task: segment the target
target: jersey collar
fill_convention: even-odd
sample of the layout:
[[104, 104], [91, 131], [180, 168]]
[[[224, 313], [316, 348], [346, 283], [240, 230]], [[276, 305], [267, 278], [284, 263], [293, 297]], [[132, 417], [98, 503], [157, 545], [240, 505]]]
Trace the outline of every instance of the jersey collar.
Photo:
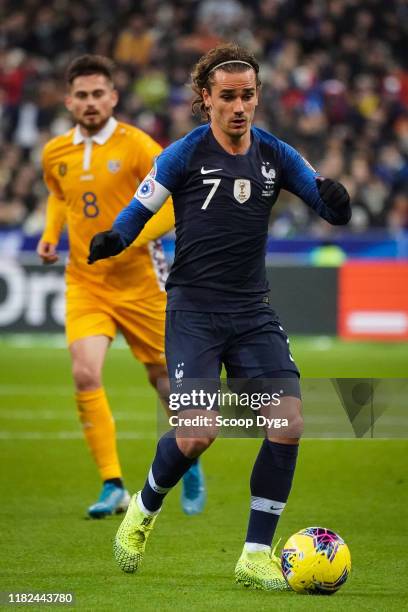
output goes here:
[[102, 129], [91, 137], [89, 139], [82, 134], [80, 130], [80, 126], [78, 125], [75, 126], [73, 136], [73, 144], [77, 145], [89, 140], [98, 144], [101, 145], [105, 144], [112, 135], [116, 128], [118, 123], [114, 117], [110, 117], [109, 119]]

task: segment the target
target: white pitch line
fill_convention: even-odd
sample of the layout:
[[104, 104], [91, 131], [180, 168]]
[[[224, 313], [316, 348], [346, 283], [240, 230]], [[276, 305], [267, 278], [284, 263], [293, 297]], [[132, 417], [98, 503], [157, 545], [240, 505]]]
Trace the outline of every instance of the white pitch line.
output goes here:
[[[78, 440], [82, 440], [83, 436], [82, 432], [74, 431], [46, 432], [31, 431], [23, 432], [0, 431], [0, 440]], [[126, 440], [157, 439], [157, 436], [150, 432], [143, 433], [137, 432], [119, 432], [116, 438]]]
[[[67, 350], [67, 345], [64, 333], [54, 332], [51, 334], [45, 334], [40, 332], [28, 333], [23, 333], [10, 334], [5, 334], [0, 340], [0, 346], [11, 347], [15, 349], [30, 349], [34, 348], [45, 349], [63, 349]], [[118, 335], [110, 347], [110, 349], [129, 350], [129, 347], [123, 337]]]
[[[34, 409], [30, 410], [22, 410], [18, 409], [14, 410], [0, 410], [0, 420], [33, 421], [66, 421], [75, 423], [79, 420], [76, 417], [75, 411], [73, 410], [72, 414], [63, 413], [53, 410], [38, 410]], [[135, 412], [117, 412], [113, 411], [114, 420], [121, 421], [155, 422], [155, 418], [156, 414], [153, 410], [151, 415], [143, 414], [138, 414], [136, 409]]]
[[[73, 396], [75, 392], [74, 387], [58, 385], [57, 386], [39, 385], [28, 386], [21, 384], [23, 385], [0, 385], [0, 396], [48, 396], [52, 395], [65, 396]], [[106, 391], [108, 396], [131, 397], [155, 398], [155, 392], [146, 387], [136, 386], [129, 389], [107, 389]]]

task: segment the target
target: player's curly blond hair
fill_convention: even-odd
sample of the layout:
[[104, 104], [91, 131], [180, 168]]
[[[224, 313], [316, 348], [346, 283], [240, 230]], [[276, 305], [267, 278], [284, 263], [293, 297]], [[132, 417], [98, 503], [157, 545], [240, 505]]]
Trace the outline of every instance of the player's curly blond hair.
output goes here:
[[192, 89], [197, 96], [192, 103], [192, 110], [194, 114], [200, 114], [202, 118], [208, 120], [210, 116], [208, 110], [205, 106], [202, 95], [202, 91], [204, 88], [211, 93], [211, 87], [214, 82], [214, 68], [224, 62], [234, 62], [221, 66], [219, 69], [229, 73], [238, 73], [248, 70], [248, 63], [253, 69], [256, 76], [256, 84], [258, 89], [261, 84], [259, 77], [259, 65], [254, 57], [248, 50], [233, 43], [216, 46], [199, 59], [194, 68], [191, 75], [192, 83]]

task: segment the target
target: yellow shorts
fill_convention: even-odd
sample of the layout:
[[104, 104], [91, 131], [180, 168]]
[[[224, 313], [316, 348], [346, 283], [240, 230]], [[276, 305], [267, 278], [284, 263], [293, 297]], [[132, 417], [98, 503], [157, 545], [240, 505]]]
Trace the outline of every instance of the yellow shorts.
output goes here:
[[166, 299], [166, 294], [158, 289], [147, 299], [134, 300], [130, 301], [121, 299], [120, 295], [107, 292], [99, 294], [93, 292], [86, 286], [71, 282], [67, 284], [66, 301], [66, 334], [68, 345], [79, 339], [97, 335], [104, 335], [114, 339], [117, 329], [122, 332], [132, 352], [141, 363], [165, 364], [164, 343], [164, 334]]

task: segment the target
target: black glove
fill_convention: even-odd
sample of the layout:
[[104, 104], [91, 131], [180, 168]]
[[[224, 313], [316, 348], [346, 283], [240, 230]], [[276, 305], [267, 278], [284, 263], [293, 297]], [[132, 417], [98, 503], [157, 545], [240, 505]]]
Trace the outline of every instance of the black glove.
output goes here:
[[125, 246], [119, 233], [113, 229], [108, 231], [100, 232], [93, 237], [90, 244], [90, 250], [88, 258], [88, 264], [91, 264], [98, 260], [119, 254], [125, 247]]
[[350, 198], [348, 192], [342, 184], [336, 181], [327, 178], [317, 177], [316, 180], [319, 193], [321, 198], [328, 207], [333, 210], [338, 210], [349, 206], [350, 202]]

